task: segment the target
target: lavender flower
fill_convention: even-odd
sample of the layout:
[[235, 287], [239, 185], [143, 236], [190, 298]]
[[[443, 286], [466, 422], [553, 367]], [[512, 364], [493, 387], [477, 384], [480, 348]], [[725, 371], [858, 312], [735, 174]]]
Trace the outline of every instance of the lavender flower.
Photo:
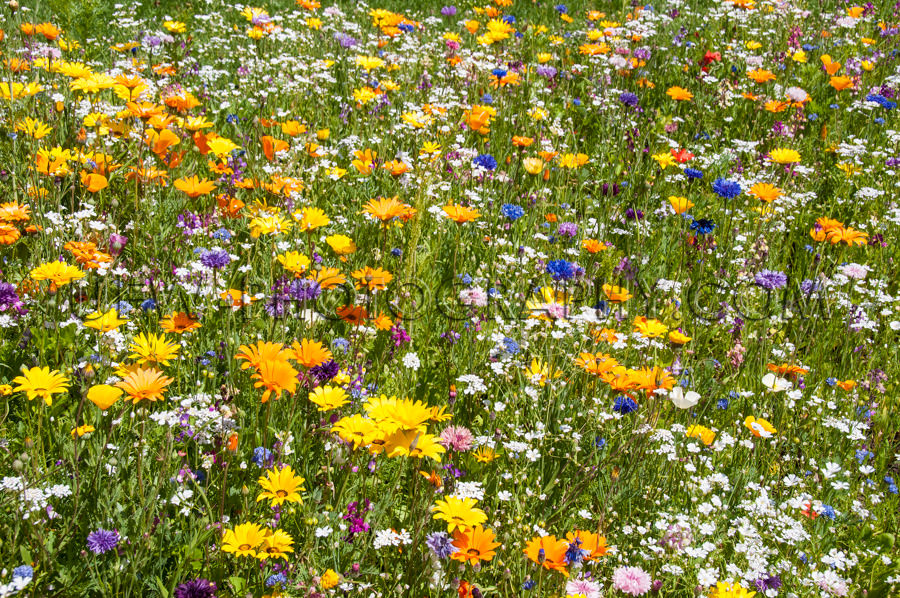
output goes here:
[[558, 225], [557, 234], [560, 236], [570, 237], [571, 238], [577, 236], [578, 228], [577, 224], [570, 222], [563, 222]]
[[17, 292], [15, 285], [5, 282], [0, 282], [0, 313], [10, 310], [14, 310], [17, 314], [21, 315], [28, 312]]
[[452, 5], [448, 5], [441, 8], [441, 14], [444, 16], [452, 16], [456, 15], [457, 11], [456, 7]]

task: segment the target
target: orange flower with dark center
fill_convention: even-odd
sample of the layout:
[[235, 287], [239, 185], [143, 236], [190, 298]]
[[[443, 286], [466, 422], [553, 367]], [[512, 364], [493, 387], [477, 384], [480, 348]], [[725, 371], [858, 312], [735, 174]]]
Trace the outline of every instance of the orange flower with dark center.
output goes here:
[[568, 548], [568, 544], [565, 540], [559, 539], [552, 535], [536, 537], [530, 540], [523, 553], [533, 562], [547, 569], [557, 570], [568, 577], [568, 572], [566, 569], [566, 552]]
[[393, 275], [389, 272], [380, 268], [366, 267], [352, 272], [351, 275], [356, 281], [356, 290], [366, 289], [370, 291], [377, 290], [384, 290], [389, 283], [393, 280]]
[[184, 312], [177, 312], [177, 310], [160, 321], [160, 325], [164, 332], [180, 334], [192, 331], [202, 326], [193, 314], [189, 314]]
[[357, 326], [361, 325], [368, 317], [368, 314], [364, 307], [354, 305], [348, 306], [344, 305], [336, 310], [337, 315], [344, 321], [352, 325]]
[[465, 531], [455, 530], [453, 544], [458, 550], [451, 555], [451, 559], [475, 565], [482, 561], [491, 561], [495, 555], [495, 550], [501, 544], [494, 541], [496, 537], [493, 531], [479, 525], [470, 528]]

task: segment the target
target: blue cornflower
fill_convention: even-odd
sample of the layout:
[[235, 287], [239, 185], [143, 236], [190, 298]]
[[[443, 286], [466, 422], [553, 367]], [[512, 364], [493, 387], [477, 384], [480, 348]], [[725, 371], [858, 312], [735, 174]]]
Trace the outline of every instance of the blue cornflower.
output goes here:
[[391, 255], [396, 258], [401, 258], [403, 255], [403, 250], [399, 248], [395, 248], [391, 250]]
[[144, 300], [140, 305], [141, 309], [145, 311], [149, 311], [156, 308], [156, 303], [154, 299], [150, 298]]
[[596, 437], [594, 442], [594, 446], [599, 449], [601, 449], [605, 447], [607, 443], [606, 438]]
[[567, 6], [563, 4], [559, 4], [559, 5], [554, 6], [554, 8], [558, 13], [562, 14], [566, 14], [568, 10]]
[[414, 27], [410, 24], [405, 23], [401, 23], [398, 27], [401, 31], [408, 33], [414, 30]]
[[546, 265], [546, 270], [552, 277], [556, 281], [573, 279], [576, 274], [578, 268], [576, 264], [565, 260], [552, 260]]
[[582, 540], [577, 538], [569, 544], [565, 554], [565, 559], [568, 564], [580, 563], [584, 557], [590, 554], [588, 550], [581, 548]]
[[721, 410], [725, 410], [729, 407], [729, 402], [727, 398], [723, 398], [718, 400], [717, 404], [717, 408]]
[[335, 349], [339, 350], [346, 351], [350, 345], [349, 341], [343, 338], [338, 338], [332, 341], [332, 345]]
[[521, 586], [523, 590], [528, 591], [534, 588], [536, 584], [536, 582], [532, 579], [527, 579]]
[[736, 182], [719, 177], [712, 184], [713, 191], [721, 197], [728, 199], [732, 199], [740, 195], [742, 191], [740, 185]]
[[704, 218], [699, 219], [694, 219], [690, 226], [690, 229], [698, 234], [704, 235], [709, 234], [716, 228], [716, 224], [712, 220]]
[[483, 168], [489, 171], [493, 171], [497, 166], [497, 162], [495, 158], [489, 154], [481, 154], [473, 159], [472, 163], [476, 166]]
[[623, 395], [618, 397], [614, 401], [613, 410], [624, 415], [636, 411], [638, 407], [637, 403], [629, 397]]
[[868, 94], [865, 99], [870, 102], [876, 103], [888, 110], [895, 108], [897, 104], [880, 94]]
[[220, 240], [227, 241], [231, 239], [231, 233], [226, 228], [222, 227], [215, 231], [212, 235], [213, 238]]
[[502, 341], [504, 346], [505, 351], [511, 355], [515, 355], [519, 353], [521, 349], [519, 344], [513, 339], [509, 337], [505, 337]]
[[703, 176], [703, 172], [697, 169], [691, 168], [685, 168], [683, 172], [688, 178], [693, 179], [701, 179]]
[[228, 114], [226, 117], [226, 122], [229, 124], [234, 124], [240, 121], [240, 117], [235, 114]]
[[491, 71], [492, 75], [498, 78], [502, 78], [506, 76], [508, 72], [507, 70], [498, 68], [496, 68]]
[[827, 377], [829, 378], [826, 378], [825, 382], [827, 385], [832, 387], [836, 385], [838, 381], [836, 378], [832, 377]]
[[473, 281], [473, 279], [469, 274], [465, 273], [458, 275], [458, 277], [464, 285], [471, 285]]
[[836, 520], [836, 514], [834, 508], [829, 505], [823, 505], [821, 515], [822, 515], [832, 520]]
[[491, 94], [487, 93], [486, 93], [481, 96], [480, 101], [482, 104], [486, 104], [489, 105], [493, 103], [493, 98]]
[[506, 203], [501, 206], [501, 214], [508, 219], [512, 221], [517, 220], [525, 215], [525, 210], [520, 206], [513, 204]]
[[287, 582], [287, 576], [283, 573], [271, 574], [266, 580], [264, 584], [268, 587], [272, 587], [280, 584], [282, 585]]
[[29, 579], [33, 578], [33, 568], [28, 565], [24, 565], [14, 568], [12, 573], [12, 577], [15, 578]]

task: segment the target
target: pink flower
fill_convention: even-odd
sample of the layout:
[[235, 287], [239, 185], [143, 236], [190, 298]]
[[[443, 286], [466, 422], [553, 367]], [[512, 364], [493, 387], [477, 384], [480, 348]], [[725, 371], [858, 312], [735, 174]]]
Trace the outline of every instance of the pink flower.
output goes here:
[[600, 587], [599, 583], [584, 578], [569, 580], [566, 584], [566, 592], [567, 596], [577, 596], [582, 595], [586, 598], [600, 598]]
[[440, 438], [441, 443], [453, 450], [460, 452], [468, 451], [471, 447], [473, 442], [473, 435], [467, 428], [460, 426], [450, 426], [441, 431]]
[[639, 596], [647, 593], [651, 588], [651, 576], [639, 567], [618, 567], [613, 574], [613, 587], [622, 592], [634, 596]]

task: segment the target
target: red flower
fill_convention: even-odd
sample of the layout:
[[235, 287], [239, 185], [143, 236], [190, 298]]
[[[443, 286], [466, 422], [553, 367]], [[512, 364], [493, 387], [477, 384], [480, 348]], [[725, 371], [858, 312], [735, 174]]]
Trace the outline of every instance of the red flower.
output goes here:
[[676, 151], [675, 149], [670, 149], [670, 152], [673, 156], [676, 162], [680, 164], [687, 162], [694, 158], [694, 154], [683, 148]]

